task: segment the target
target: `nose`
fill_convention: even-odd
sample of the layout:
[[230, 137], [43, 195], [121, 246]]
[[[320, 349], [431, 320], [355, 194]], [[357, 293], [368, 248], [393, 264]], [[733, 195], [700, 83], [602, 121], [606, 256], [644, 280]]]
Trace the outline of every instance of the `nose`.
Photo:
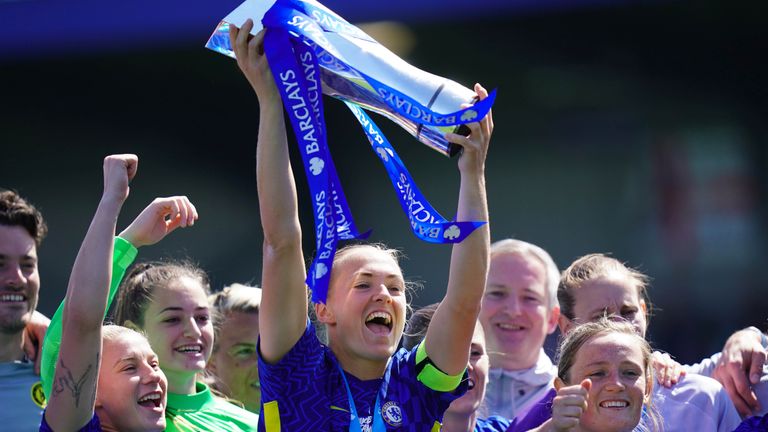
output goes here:
[[184, 328], [184, 336], [192, 338], [199, 338], [202, 334], [201, 330], [196, 321], [194, 317], [190, 317], [187, 322]]
[[11, 287], [15, 287], [19, 288], [24, 286], [26, 282], [26, 278], [22, 270], [20, 265], [17, 263], [9, 263], [3, 266], [2, 280], [5, 285]]
[[623, 391], [626, 387], [620, 378], [618, 372], [612, 372], [608, 378], [606, 386], [606, 391], [615, 391], [613, 392]]
[[143, 381], [144, 384], [153, 384], [161, 381], [164, 375], [162, 371], [158, 368], [156, 369], [148, 365], [148, 371], [145, 375]]
[[392, 298], [388, 287], [384, 284], [379, 285], [379, 289], [375, 292], [374, 297], [374, 301], [386, 303], [392, 303]]
[[509, 315], [513, 316], [517, 316], [521, 314], [521, 305], [519, 300], [515, 296], [509, 295], [505, 303], [504, 309]]

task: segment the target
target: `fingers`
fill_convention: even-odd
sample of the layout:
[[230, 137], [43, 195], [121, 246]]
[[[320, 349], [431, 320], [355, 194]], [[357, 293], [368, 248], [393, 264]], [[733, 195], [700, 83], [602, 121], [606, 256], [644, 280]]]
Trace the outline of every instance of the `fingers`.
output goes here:
[[123, 200], [127, 197], [129, 182], [136, 175], [138, 164], [138, 157], [133, 154], [118, 154], [106, 156], [103, 163], [104, 179], [104, 193], [106, 197]]
[[[713, 374], [713, 377], [722, 384], [735, 406], [741, 416], [747, 416], [751, 414], [752, 410], [749, 401], [745, 399], [745, 395], [739, 392], [738, 388], [733, 376], [729, 372], [721, 357], [721, 361], [716, 368]], [[756, 400], [753, 394], [748, 394], [747, 397], [752, 397]]]
[[[173, 197], [173, 205], [174, 211], [171, 215], [171, 220], [166, 224], [169, 228], [169, 232], [179, 226], [183, 227], [192, 226], [197, 218], [197, 213], [194, 206], [186, 196], [180, 196], [176, 197]], [[176, 220], [178, 220], [178, 224], [173, 227], [171, 223]]]
[[732, 363], [726, 366], [726, 371], [730, 376], [734, 386], [735, 390], [748, 407], [749, 412], [753, 412], [758, 406], [757, 398], [751, 387], [747, 374], [743, 368]]
[[673, 359], [671, 357], [668, 353], [662, 353], [656, 350], [652, 355], [652, 361], [657, 381], [659, 384], [669, 388], [676, 384], [685, 373], [681, 365]]
[[261, 29], [248, 43], [248, 48], [249, 58], [255, 59], [264, 55], [264, 50], [263, 46], [264, 40], [265, 29]]
[[752, 385], [758, 384], [763, 373], [763, 366], [766, 361], [766, 350], [755, 350], [752, 354], [750, 363], [749, 372], [750, 381]]
[[192, 226], [198, 218], [198, 214], [196, 208], [186, 196], [176, 196], [172, 197], [157, 198], [151, 205], [157, 206], [157, 217], [165, 224], [166, 228], [165, 234], [169, 233], [179, 227], [183, 227]]
[[253, 21], [249, 18], [238, 31], [236, 31], [234, 35], [230, 33], [231, 43], [233, 40], [232, 46], [239, 64], [247, 60], [248, 48], [248, 37], [253, 27]]
[[588, 393], [591, 388], [592, 384], [591, 380], [589, 379], [584, 379], [581, 383], [580, 385], [582, 389], [583, 389]]
[[[492, 110], [489, 110], [486, 116], [482, 119], [480, 123], [484, 126], [488, 135], [493, 131], [494, 126], [492, 114]], [[478, 96], [479, 100], [483, 100], [488, 97], [489, 93], [480, 83], [475, 83], [474, 89]]]
[[588, 393], [591, 387], [591, 380], [585, 379], [578, 385], [563, 387], [558, 390], [557, 395], [553, 401], [553, 422], [554, 430], [569, 430], [577, 426], [581, 416], [587, 408], [587, 399]]

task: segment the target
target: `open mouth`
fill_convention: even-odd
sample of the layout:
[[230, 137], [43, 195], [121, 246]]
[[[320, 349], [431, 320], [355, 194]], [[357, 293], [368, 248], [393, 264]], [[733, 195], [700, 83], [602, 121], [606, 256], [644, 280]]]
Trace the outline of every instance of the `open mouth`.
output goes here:
[[142, 406], [146, 408], [161, 408], [162, 404], [162, 392], [156, 391], [147, 394], [138, 399], [137, 403]]
[[499, 329], [507, 331], [519, 331], [526, 330], [526, 327], [517, 324], [503, 323], [499, 323], [495, 325], [499, 328]]
[[603, 401], [598, 404], [602, 408], [619, 408], [619, 409], [628, 407], [629, 405], [630, 404], [626, 401], [618, 400], [606, 400], [608, 401]]
[[392, 328], [392, 316], [386, 312], [379, 311], [370, 313], [366, 318], [365, 324], [368, 329], [372, 332], [376, 334], [389, 334]]
[[186, 344], [175, 348], [175, 351], [179, 352], [183, 354], [201, 354], [203, 349], [201, 344]]

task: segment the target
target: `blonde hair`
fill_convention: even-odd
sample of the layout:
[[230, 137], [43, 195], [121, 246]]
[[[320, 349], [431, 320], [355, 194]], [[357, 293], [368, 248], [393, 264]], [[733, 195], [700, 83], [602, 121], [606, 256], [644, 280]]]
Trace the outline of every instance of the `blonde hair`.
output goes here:
[[661, 424], [660, 417], [651, 398], [653, 382], [652, 350], [650, 344], [641, 336], [637, 333], [633, 325], [626, 321], [617, 321], [611, 320], [606, 317], [603, 317], [597, 321], [584, 323], [573, 328], [564, 335], [559, 348], [556, 361], [558, 368], [558, 378], [569, 385], [575, 384], [570, 379], [571, 369], [581, 348], [596, 337], [611, 334], [619, 334], [627, 336], [632, 340], [631, 345], [640, 347], [643, 359], [643, 373], [648, 387], [645, 392], [649, 395], [646, 406], [647, 422], [641, 417], [641, 428], [650, 431], [661, 431]]
[[[392, 258], [400, 269], [400, 260], [405, 257], [404, 253], [398, 249], [390, 248], [386, 245], [382, 243], [366, 243], [364, 244], [354, 244], [343, 247], [337, 251], [334, 257], [333, 264], [334, 268], [350, 255], [356, 251], [366, 249], [379, 252], [382, 252]], [[404, 279], [406, 294], [409, 296], [416, 290], [422, 287], [421, 283]], [[330, 285], [333, 285], [333, 270], [331, 270], [332, 275]], [[410, 306], [410, 297], [408, 298], [408, 303]]]
[[539, 261], [544, 266], [546, 279], [545, 286], [547, 297], [547, 305], [550, 310], [559, 305], [558, 300], [557, 292], [560, 275], [559, 271], [552, 257], [542, 248], [527, 242], [516, 239], [504, 239], [494, 242], [491, 246], [491, 253], [490, 251], [491, 262], [493, 262], [493, 258], [502, 255], [516, 255], [522, 257], [530, 257]]
[[603, 278], [622, 278], [632, 283], [635, 287], [639, 297], [646, 303], [646, 318], [650, 317], [651, 305], [647, 292], [649, 278], [644, 274], [605, 254], [596, 253], [583, 256], [574, 261], [562, 274], [557, 291], [562, 314], [571, 320], [575, 319], [574, 309], [575, 299], [574, 291], [580, 288], [584, 283]]
[[128, 335], [134, 336], [138, 336], [146, 341], [146, 335], [140, 331], [130, 328], [114, 324], [105, 324], [102, 328], [102, 341], [117, 341], [122, 337]]
[[216, 353], [219, 347], [220, 333], [222, 326], [227, 319], [227, 315], [234, 312], [253, 314], [259, 314], [262, 292], [262, 288], [235, 283], [225, 287], [220, 291], [209, 296], [208, 301], [212, 309], [212, 313], [214, 332], [214, 339], [213, 352]]

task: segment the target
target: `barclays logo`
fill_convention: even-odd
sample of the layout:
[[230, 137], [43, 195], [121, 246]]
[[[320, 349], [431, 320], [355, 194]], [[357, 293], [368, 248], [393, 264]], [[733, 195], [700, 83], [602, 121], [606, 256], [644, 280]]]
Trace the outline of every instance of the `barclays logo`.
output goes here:
[[469, 109], [463, 113], [460, 118], [463, 121], [471, 121], [477, 118], [478, 114], [475, 110]]
[[318, 175], [323, 171], [325, 163], [324, 160], [319, 157], [313, 157], [309, 162], [309, 169], [313, 175], [317, 176]]
[[450, 240], [454, 240], [460, 236], [461, 232], [458, 226], [457, 225], [453, 225], [444, 231], [443, 236], [446, 239]]
[[376, 150], [377, 153], [384, 162], [388, 162], [389, 160], [389, 156], [385, 148], [381, 147], [377, 147]]
[[328, 270], [327, 266], [323, 263], [318, 263], [316, 264], [314, 273], [315, 279], [320, 279], [327, 274]]

